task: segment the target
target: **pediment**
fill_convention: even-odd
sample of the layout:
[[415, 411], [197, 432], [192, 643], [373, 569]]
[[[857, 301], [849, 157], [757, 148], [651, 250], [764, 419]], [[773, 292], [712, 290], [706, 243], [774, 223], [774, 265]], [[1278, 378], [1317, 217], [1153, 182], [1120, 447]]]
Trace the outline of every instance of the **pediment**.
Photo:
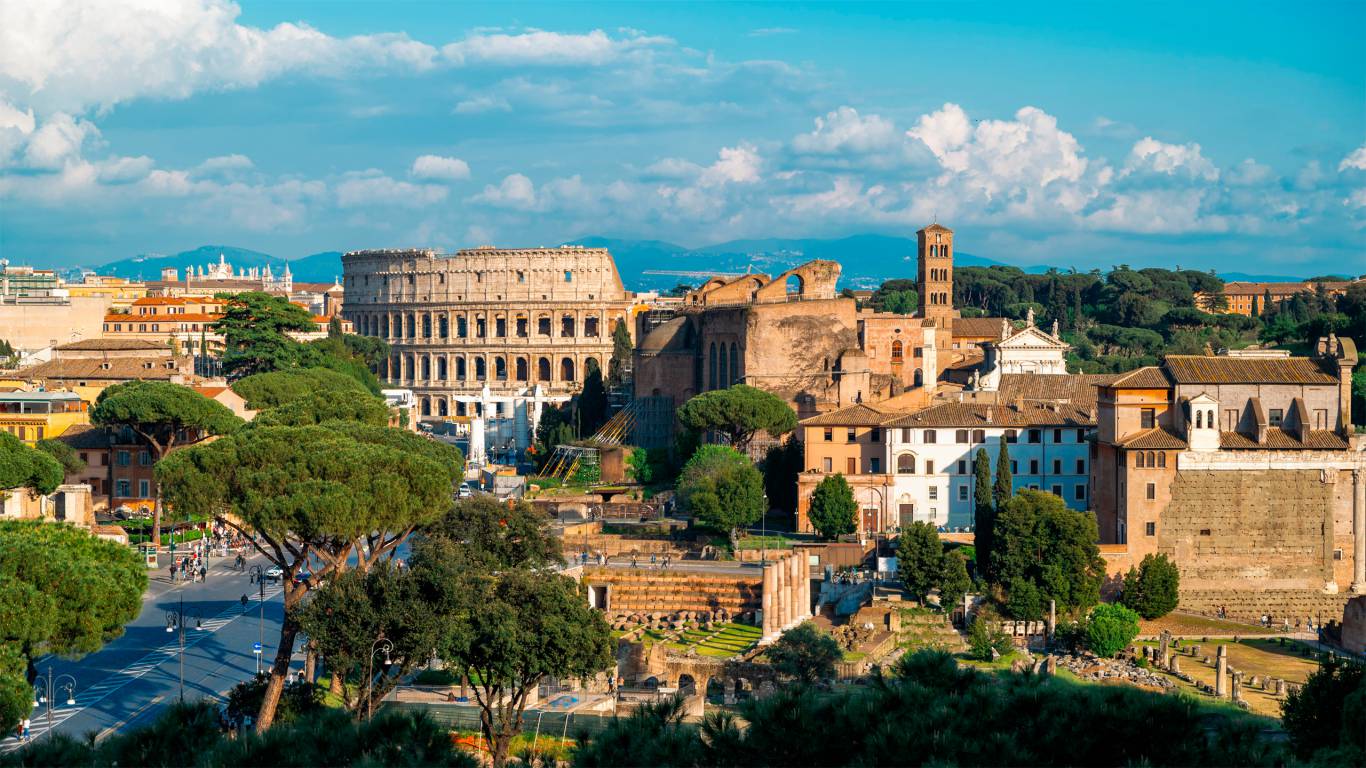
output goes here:
[[1066, 350], [1067, 344], [1036, 327], [1031, 326], [1018, 331], [1007, 338], [996, 343], [999, 349], [1034, 349], [1045, 348]]

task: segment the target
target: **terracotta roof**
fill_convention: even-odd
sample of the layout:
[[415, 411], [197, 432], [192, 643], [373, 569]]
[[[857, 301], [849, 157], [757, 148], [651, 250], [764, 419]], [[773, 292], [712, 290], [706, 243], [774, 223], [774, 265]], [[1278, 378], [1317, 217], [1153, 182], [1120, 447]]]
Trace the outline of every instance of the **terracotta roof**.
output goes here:
[[188, 299], [181, 297], [141, 297], [131, 303], [135, 306], [172, 305], [177, 306], [186, 304]]
[[1164, 367], [1171, 379], [1178, 384], [1208, 383], [1215, 384], [1338, 384], [1337, 376], [1327, 372], [1314, 360], [1302, 357], [1264, 358], [1191, 355], [1170, 355], [1165, 358]]
[[230, 388], [226, 386], [197, 386], [192, 388], [197, 392], [211, 399], [216, 397], [223, 392]]
[[888, 413], [865, 404], [856, 404], [844, 408], [811, 417], [801, 421], [802, 426], [877, 426], [898, 415], [894, 413]]
[[55, 349], [59, 351], [121, 351], [144, 350], [166, 350], [165, 343], [153, 340], [129, 338], [93, 338], [57, 346]]
[[[989, 338], [996, 339], [1000, 337], [1002, 318], [998, 317], [961, 317], [952, 319], [952, 335], [957, 338]], [[1014, 333], [1014, 326], [1010, 325], [1010, 330]]]
[[1334, 432], [1323, 430], [1310, 431], [1306, 436], [1306, 440], [1302, 442], [1293, 434], [1279, 428], [1267, 429], [1266, 442], [1259, 443], [1253, 438], [1238, 432], [1220, 432], [1220, 448], [1227, 450], [1347, 450], [1348, 442]]
[[[171, 357], [152, 359], [141, 357], [98, 359], [59, 359], [39, 364], [16, 372], [15, 376], [28, 380], [63, 379], [109, 381], [166, 379], [192, 370], [192, 357], [183, 355]], [[174, 362], [174, 368], [166, 368], [166, 362]]]
[[1130, 449], [1159, 450], [1183, 450], [1187, 448], [1187, 444], [1185, 440], [1161, 427], [1156, 427], [1131, 436], [1119, 443], [1122, 447]]
[[1055, 405], [1034, 402], [1022, 404], [1017, 410], [1013, 405], [1002, 405], [979, 403], [948, 403], [931, 407], [917, 412], [900, 416], [882, 423], [890, 427], [971, 427], [976, 428], [999, 427], [1077, 427], [1094, 426], [1096, 422], [1094, 413], [1069, 405]]
[[1108, 385], [1117, 378], [1117, 374], [1068, 374], [1060, 375], [1002, 374], [998, 389], [1002, 403], [1017, 399], [1047, 401], [1064, 401], [1077, 408], [1094, 409], [1097, 403], [1098, 387]]
[[[1315, 292], [1319, 283], [1299, 282], [1246, 282], [1237, 281], [1226, 283], [1222, 292], [1225, 295], [1264, 295], [1269, 291], [1274, 295], [1281, 295], [1305, 292]], [[1328, 290], [1345, 290], [1352, 283], [1339, 281], [1326, 281], [1321, 284]]]
[[936, 222], [922, 229], [917, 232], [930, 232], [934, 231], [951, 233], [952, 230]]
[[1160, 389], [1170, 388], [1171, 384], [1166, 375], [1158, 366], [1147, 366], [1119, 375], [1106, 386], [1115, 388]]

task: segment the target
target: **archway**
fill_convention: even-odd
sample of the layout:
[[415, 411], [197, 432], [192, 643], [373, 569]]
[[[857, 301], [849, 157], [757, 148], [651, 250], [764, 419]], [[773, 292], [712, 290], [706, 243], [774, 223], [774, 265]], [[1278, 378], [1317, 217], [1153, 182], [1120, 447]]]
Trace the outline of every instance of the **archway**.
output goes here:
[[679, 676], [678, 687], [679, 693], [685, 696], [691, 696], [697, 694], [697, 687], [695, 679], [690, 674], [682, 674]]
[[545, 357], [541, 357], [538, 361], [537, 376], [537, 381], [551, 381], [551, 363], [549, 358]]
[[786, 292], [789, 297], [804, 295], [804, 282], [800, 274], [794, 274], [789, 275], [785, 282], [785, 286]]
[[575, 364], [572, 358], [564, 357], [561, 362], [561, 376], [560, 377], [562, 381], [571, 382], [575, 381]]

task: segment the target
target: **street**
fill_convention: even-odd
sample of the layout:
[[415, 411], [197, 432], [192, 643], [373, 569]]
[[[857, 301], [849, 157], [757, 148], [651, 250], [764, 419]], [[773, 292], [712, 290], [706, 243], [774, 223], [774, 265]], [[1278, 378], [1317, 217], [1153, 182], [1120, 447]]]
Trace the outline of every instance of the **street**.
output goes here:
[[[76, 737], [93, 732], [103, 738], [112, 732], [149, 724], [164, 706], [180, 697], [181, 675], [180, 636], [177, 631], [167, 631], [168, 615], [184, 609], [184, 696], [187, 702], [207, 697], [222, 699], [235, 684], [250, 679], [258, 667], [252, 646], [264, 636], [262, 664], [269, 664], [274, 657], [282, 613], [279, 584], [266, 583], [264, 607], [256, 584], [249, 584], [249, 575], [233, 568], [233, 558], [213, 558], [205, 583], [170, 582], [165, 565], [152, 572], [140, 615], [126, 627], [125, 634], [94, 653], [75, 661], [48, 656], [37, 661], [39, 691], [45, 694], [50, 669], [53, 686], [52, 729]], [[31, 738], [40, 738], [50, 730], [46, 704], [36, 707], [31, 716]], [[14, 750], [21, 742], [12, 734], [0, 743], [0, 752]], [[68, 686], [74, 677], [74, 705], [68, 705]], [[259, 556], [247, 564], [269, 568], [269, 563]], [[245, 610], [239, 600], [244, 593], [250, 598]]]

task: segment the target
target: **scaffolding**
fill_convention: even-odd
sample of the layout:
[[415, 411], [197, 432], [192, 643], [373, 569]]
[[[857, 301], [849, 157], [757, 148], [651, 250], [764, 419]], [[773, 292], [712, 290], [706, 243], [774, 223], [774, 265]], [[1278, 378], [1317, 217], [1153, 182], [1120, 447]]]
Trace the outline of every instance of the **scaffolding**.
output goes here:
[[601, 448], [621, 445], [628, 439], [635, 425], [639, 408], [634, 399], [616, 413], [596, 432], [581, 444], [575, 445], [558, 445], [542, 473], [543, 476], [556, 478], [563, 482], [573, 478], [585, 463], [597, 464], [599, 452]]

